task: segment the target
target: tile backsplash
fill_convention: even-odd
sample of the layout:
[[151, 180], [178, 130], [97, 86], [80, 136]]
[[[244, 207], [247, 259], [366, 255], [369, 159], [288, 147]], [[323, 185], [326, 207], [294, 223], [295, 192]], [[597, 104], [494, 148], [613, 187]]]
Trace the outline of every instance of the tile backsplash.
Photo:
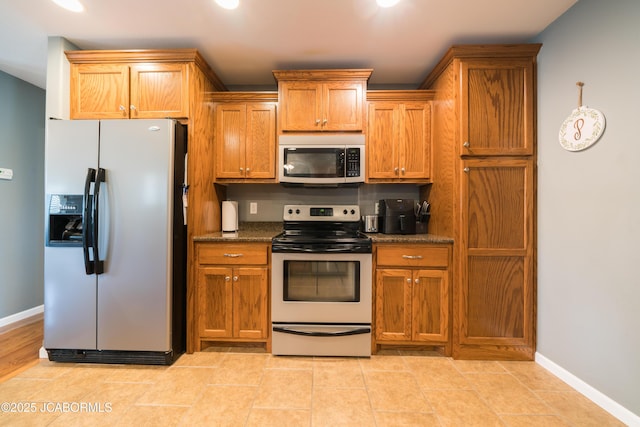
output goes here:
[[[412, 184], [363, 184], [355, 188], [307, 188], [285, 187], [279, 184], [232, 184], [227, 186], [227, 199], [238, 201], [239, 222], [275, 222], [282, 221], [284, 204], [325, 204], [329, 205], [348, 204], [356, 204], [360, 206], [361, 215], [374, 214], [375, 204], [381, 199], [394, 198], [419, 199], [419, 186]], [[250, 203], [257, 203], [257, 214], [250, 214]]]

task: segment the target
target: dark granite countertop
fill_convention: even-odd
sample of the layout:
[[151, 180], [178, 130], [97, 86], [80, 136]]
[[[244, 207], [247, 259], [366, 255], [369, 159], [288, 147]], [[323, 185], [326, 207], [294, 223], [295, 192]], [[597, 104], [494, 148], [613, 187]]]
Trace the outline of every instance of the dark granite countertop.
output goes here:
[[242, 242], [266, 242], [271, 243], [272, 238], [283, 231], [283, 226], [282, 222], [244, 222], [239, 224], [239, 231], [234, 233], [232, 232], [215, 232], [203, 235], [195, 236], [193, 241], [200, 242], [204, 242], [208, 241], [213, 242], [231, 241]]
[[[244, 222], [239, 224], [240, 231], [234, 233], [224, 232], [215, 232], [193, 237], [195, 242], [221, 242], [225, 241], [248, 242], [271, 242], [272, 238], [283, 231], [283, 227], [282, 222]], [[366, 234], [371, 238], [373, 243], [424, 243], [445, 244], [452, 243], [453, 239], [449, 237], [430, 234], [402, 235], [375, 233]]]
[[372, 233], [366, 233], [371, 238], [373, 243], [423, 243], [446, 244], [453, 243], [453, 238], [431, 234], [424, 234], [406, 235], [394, 234]]

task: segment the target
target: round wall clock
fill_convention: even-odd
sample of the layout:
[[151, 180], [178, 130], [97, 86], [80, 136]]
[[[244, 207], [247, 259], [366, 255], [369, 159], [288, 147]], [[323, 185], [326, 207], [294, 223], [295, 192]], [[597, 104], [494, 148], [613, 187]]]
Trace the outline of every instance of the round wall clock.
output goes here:
[[565, 119], [560, 128], [559, 135], [559, 141], [562, 147], [569, 151], [578, 151], [586, 149], [595, 143], [601, 136], [605, 128], [605, 117], [601, 111], [581, 105], [582, 97], [582, 82], [576, 83], [580, 88], [579, 107], [573, 110], [571, 114]]

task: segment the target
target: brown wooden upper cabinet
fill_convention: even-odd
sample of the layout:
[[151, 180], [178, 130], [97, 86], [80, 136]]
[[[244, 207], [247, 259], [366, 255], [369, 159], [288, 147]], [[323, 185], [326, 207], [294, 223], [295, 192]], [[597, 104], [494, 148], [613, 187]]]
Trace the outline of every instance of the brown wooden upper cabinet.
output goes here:
[[176, 57], [173, 52], [167, 51], [163, 54], [150, 55], [132, 51], [70, 51], [65, 53], [70, 62], [70, 115], [72, 119], [116, 119], [129, 118], [133, 119], [154, 118], [185, 118], [189, 116], [189, 83], [187, 62], [180, 62], [182, 51]]
[[277, 92], [217, 92], [210, 95], [209, 100], [214, 102], [215, 132], [214, 140], [215, 150], [216, 180], [220, 182], [243, 182], [247, 180], [265, 180], [275, 182], [276, 166], [276, 116]]
[[534, 146], [533, 100], [534, 90], [534, 63], [530, 59], [498, 58], [489, 59], [467, 59], [460, 61], [461, 96], [460, 107], [460, 126], [461, 154], [474, 156], [497, 155], [532, 155]]
[[370, 182], [427, 182], [430, 177], [431, 167], [430, 157], [431, 145], [431, 108], [430, 101], [433, 91], [367, 91], [368, 111], [367, 138], [367, 176]]
[[278, 125], [279, 133], [285, 132], [351, 131], [362, 132], [365, 126], [365, 98], [367, 81], [373, 70], [344, 69], [345, 70], [277, 70], [272, 72], [278, 81], [280, 109]]

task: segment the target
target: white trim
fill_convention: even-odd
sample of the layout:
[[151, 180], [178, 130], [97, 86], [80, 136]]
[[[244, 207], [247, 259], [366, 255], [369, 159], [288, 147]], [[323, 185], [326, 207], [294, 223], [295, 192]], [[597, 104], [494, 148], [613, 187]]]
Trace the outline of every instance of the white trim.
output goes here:
[[40, 314], [44, 312], [44, 304], [39, 306], [35, 307], [26, 310], [0, 319], [0, 328], [23, 320], [36, 315]]
[[618, 403], [582, 380], [536, 351], [535, 356], [535, 362], [546, 369], [599, 406], [625, 424], [631, 427], [640, 427], [640, 417]]

